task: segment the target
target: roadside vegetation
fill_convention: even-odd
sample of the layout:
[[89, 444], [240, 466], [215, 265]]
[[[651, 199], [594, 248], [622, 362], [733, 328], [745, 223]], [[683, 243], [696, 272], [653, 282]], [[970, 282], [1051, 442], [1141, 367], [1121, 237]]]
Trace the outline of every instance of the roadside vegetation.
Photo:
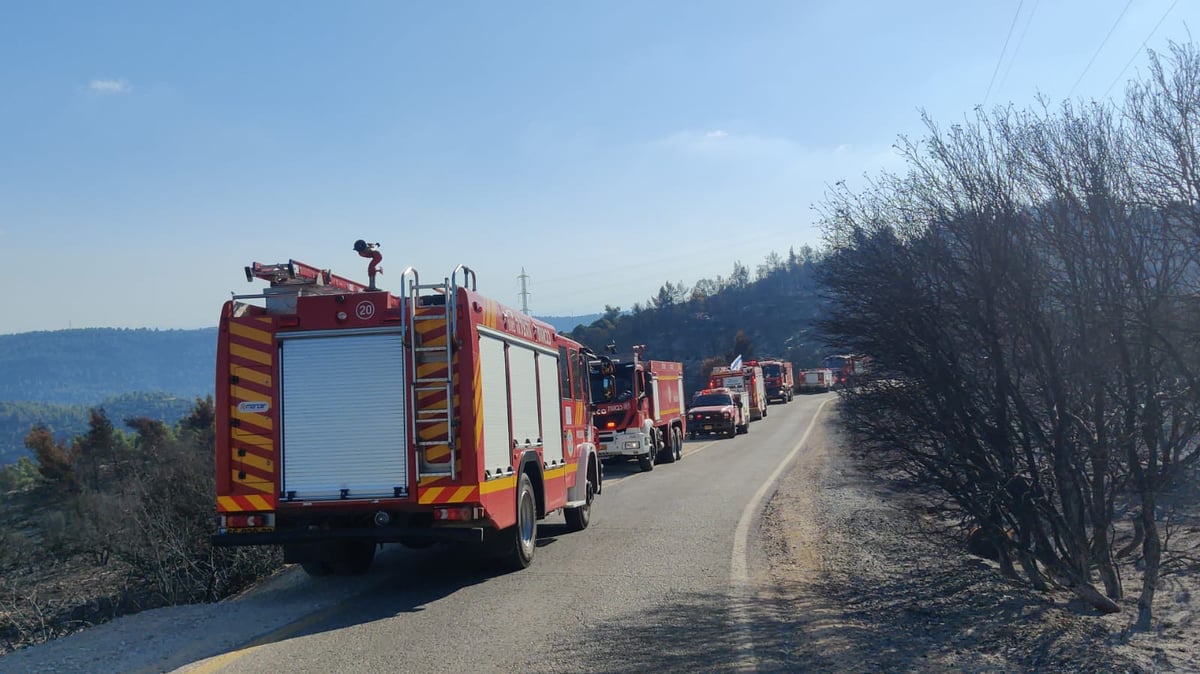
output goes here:
[[165, 605], [212, 601], [234, 594], [282, 565], [280, 556], [268, 549], [215, 549], [207, 542], [215, 521], [213, 450], [213, 403], [211, 398], [196, 400], [190, 413], [173, 426], [144, 417], [126, 419], [127, 432], [114, 427], [102, 408], [92, 409], [87, 433], [61, 443], [46, 426], [34, 426], [25, 439], [36, 459], [25, 459], [0, 469], [0, 485], [4, 490], [0, 522], [0, 654], [67, 634], [119, 616]]
[[996, 559], [1005, 575], [1039, 589], [1067, 588], [1101, 612], [1115, 612], [1128, 593], [1137, 597], [1137, 627], [1151, 628], [1156, 591], [1166, 576], [1200, 571], [1196, 489], [1200, 459], [1200, 126], [1200, 53], [1194, 45], [1172, 45], [1168, 54], [1153, 54], [1147, 78], [1130, 84], [1122, 104], [1068, 102], [1031, 109], [977, 110], [975, 116], [947, 127], [927, 118], [927, 136], [899, 143], [907, 170], [879, 176], [858, 193], [836, 185], [821, 209], [830, 252], [821, 277], [833, 303], [822, 325], [830, 344], [873, 356], [873, 380], [843, 395], [842, 415], [847, 425], [887, 466], [924, 489], [941, 510], [965, 523], [973, 550]]

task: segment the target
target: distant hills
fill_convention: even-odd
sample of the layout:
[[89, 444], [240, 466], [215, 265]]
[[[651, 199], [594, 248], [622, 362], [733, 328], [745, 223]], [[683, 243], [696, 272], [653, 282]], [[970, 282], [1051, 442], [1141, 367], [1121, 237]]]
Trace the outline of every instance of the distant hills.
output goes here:
[[105, 399], [133, 392], [164, 393], [188, 399], [211, 394], [214, 385], [217, 330], [213, 328], [189, 330], [118, 329], [95, 328], [0, 335], [0, 401], [9, 402], [21, 401], [70, 405], [94, 405]]
[[552, 325], [559, 333], [569, 333], [580, 325], [589, 325], [604, 315], [597, 313], [578, 316], [535, 316], [535, 317]]

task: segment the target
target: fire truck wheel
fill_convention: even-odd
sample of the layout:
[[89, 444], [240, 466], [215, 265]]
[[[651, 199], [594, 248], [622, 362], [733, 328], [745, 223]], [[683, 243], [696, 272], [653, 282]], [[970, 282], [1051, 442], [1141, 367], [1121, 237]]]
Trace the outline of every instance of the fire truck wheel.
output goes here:
[[595, 481], [589, 473], [586, 485], [586, 504], [580, 507], [565, 509], [564, 514], [569, 530], [573, 532], [582, 530], [587, 528], [590, 522], [590, 511], [595, 492]]
[[675, 456], [675, 460], [681, 460], [682, 456], [682, 446], [683, 442], [682, 437], [682, 431], [676, 428], [672, 430], [673, 440], [673, 445]]
[[656, 460], [660, 445], [657, 441], [656, 434], [651, 436], [655, 439], [655, 445], [651, 447], [647, 454], [638, 457], [639, 468], [644, 472], [652, 471], [654, 469]]
[[661, 436], [658, 455], [656, 459], [656, 463], [673, 463], [676, 457], [675, 446], [675, 428], [667, 429], [666, 436]]
[[528, 567], [533, 561], [536, 549], [537, 527], [537, 504], [531, 480], [527, 473], [522, 473], [518, 482], [516, 504], [517, 523], [509, 529], [509, 548], [504, 559], [507, 566], [514, 570], [520, 570]]
[[376, 543], [371, 540], [349, 540], [343, 542], [339, 547], [336, 560], [333, 565], [335, 572], [340, 575], [360, 575], [365, 574], [372, 564], [376, 549]]
[[301, 562], [301, 566], [305, 573], [311, 577], [322, 577], [331, 575], [335, 572], [333, 566], [328, 562], [324, 560], [314, 560]]

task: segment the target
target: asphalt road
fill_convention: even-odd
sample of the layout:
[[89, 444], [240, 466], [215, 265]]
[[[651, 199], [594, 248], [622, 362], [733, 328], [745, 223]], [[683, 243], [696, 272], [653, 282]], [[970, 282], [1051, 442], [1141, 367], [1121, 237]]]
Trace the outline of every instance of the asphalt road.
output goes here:
[[[787, 460], [803, 449], [801, 441], [819, 407], [830, 395], [797, 397], [790, 405], [770, 405], [767, 417], [736, 438], [686, 441], [683, 460], [642, 474], [634, 463], [607, 466], [603, 491], [593, 507], [590, 528], [569, 534], [560, 514], [541, 521], [535, 564], [521, 572], [502, 572], [450, 545], [417, 552], [390, 545], [377, 556], [371, 571], [363, 577], [310, 579], [296, 568], [246, 596], [216, 605], [170, 609], [124, 619], [126, 626], [97, 627], [92, 639], [105, 639], [104, 645], [36, 648], [0, 665], [28, 666], [43, 672], [65, 667], [75, 671], [302, 672], [568, 672], [724, 671], [756, 669], [753, 641], [757, 622], [771, 623], [754, 599], [764, 561], [757, 539], [758, 511]], [[105, 655], [84, 656], [99, 647]]]

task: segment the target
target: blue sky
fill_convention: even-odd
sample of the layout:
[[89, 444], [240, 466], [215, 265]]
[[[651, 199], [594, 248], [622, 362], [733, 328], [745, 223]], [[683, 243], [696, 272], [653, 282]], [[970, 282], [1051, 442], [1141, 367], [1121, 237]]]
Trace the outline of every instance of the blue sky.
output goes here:
[[1020, 0], [921, 2], [795, 2], [412, 2], [8, 3], [0, 12], [0, 262], [7, 276], [0, 306], [0, 333], [91, 327], [211, 327], [230, 292], [252, 292], [240, 269], [250, 263], [296, 259], [365, 281], [365, 262], [350, 249], [358, 237], [384, 244], [382, 287], [398, 290], [399, 272], [411, 264], [425, 280], [444, 277], [460, 262], [476, 270], [480, 291], [519, 307], [517, 275], [526, 269], [534, 314], [572, 316], [645, 301], [664, 283], [728, 276], [736, 259], [753, 269], [768, 253], [820, 242], [812, 206], [837, 179], [861, 186], [864, 175], [901, 167], [891, 147], [899, 134], [921, 135], [919, 109], [952, 124], [981, 104], [1030, 106], [1040, 92], [1052, 100], [1120, 97], [1126, 80], [1145, 72], [1144, 45], [1161, 51], [1200, 24], [1200, 6], [1188, 0]]

